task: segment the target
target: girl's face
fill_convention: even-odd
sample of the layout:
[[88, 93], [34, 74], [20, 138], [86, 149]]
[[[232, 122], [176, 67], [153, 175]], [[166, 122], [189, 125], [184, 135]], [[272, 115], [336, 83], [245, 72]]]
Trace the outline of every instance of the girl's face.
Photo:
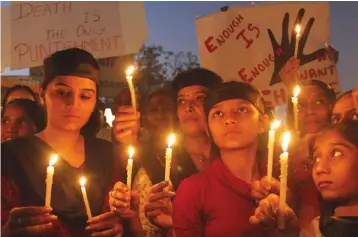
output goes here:
[[13, 138], [22, 137], [34, 134], [36, 131], [36, 127], [32, 120], [28, 117], [24, 110], [20, 107], [15, 105], [7, 105], [7, 106], [4, 111], [4, 113], [2, 117], [1, 136], [1, 142], [2, 142], [13, 139]]
[[264, 124], [260, 117], [262, 117], [257, 109], [249, 102], [241, 99], [234, 99], [223, 101], [215, 105], [209, 112], [208, 121], [209, 129], [216, 145], [221, 149], [235, 149], [244, 148], [252, 144], [257, 141], [257, 136], [264, 131]]
[[319, 135], [314, 145], [314, 151], [313, 156], [315, 160], [315, 163], [313, 167], [313, 176], [315, 184], [325, 200], [338, 201], [348, 201], [353, 197], [358, 197], [358, 148], [346, 140], [342, 136], [338, 130], [331, 130]]
[[95, 82], [89, 79], [85, 78], [70, 76], [61, 76], [55, 78], [47, 87], [45, 93], [45, 100], [48, 124], [58, 129], [61, 129], [69, 131], [78, 131], [86, 124], [95, 108], [97, 91]]
[[302, 86], [298, 99], [299, 120], [300, 130], [305, 134], [314, 134], [320, 132], [325, 125], [329, 123], [330, 115], [330, 109], [331, 109], [329, 100], [321, 89], [313, 85]]
[[348, 93], [342, 97], [335, 103], [332, 114], [332, 118], [331, 119], [332, 123], [339, 123], [347, 119], [358, 120], [358, 114], [355, 105], [352, 93]]
[[157, 133], [164, 129], [167, 130], [173, 125], [175, 116], [175, 105], [173, 100], [168, 96], [163, 94], [159, 94], [152, 97], [149, 101], [145, 109], [145, 120], [147, 128], [153, 132]]

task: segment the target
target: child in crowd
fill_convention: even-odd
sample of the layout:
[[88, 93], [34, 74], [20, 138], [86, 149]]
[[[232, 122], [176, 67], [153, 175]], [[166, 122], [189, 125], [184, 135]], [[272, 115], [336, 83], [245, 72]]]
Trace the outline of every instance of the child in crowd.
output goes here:
[[[355, 236], [358, 232], [358, 166], [358, 122], [349, 120], [348, 121], [328, 127], [319, 134], [314, 141], [310, 153], [314, 163], [312, 174], [316, 188], [318, 189], [322, 199], [320, 217], [315, 218], [310, 225], [303, 229], [300, 234], [300, 237], [348, 237]], [[250, 223], [264, 225], [267, 227], [275, 228], [278, 214], [279, 198], [276, 194], [270, 194], [264, 199], [260, 201], [259, 205], [254, 214], [250, 219]], [[295, 212], [286, 204], [284, 208], [285, 223], [286, 229], [290, 229], [298, 235], [297, 220]]]
[[43, 109], [37, 104], [34, 101], [26, 99], [15, 99], [6, 104], [2, 112], [1, 117], [2, 117], [1, 124], [1, 142], [7, 141], [19, 137], [23, 137], [34, 134], [40, 131], [44, 128], [45, 124], [45, 117]]
[[204, 106], [208, 124], [208, 132], [221, 153], [207, 169], [186, 179], [181, 183], [174, 199], [173, 210], [174, 233], [176, 237], [213, 236], [217, 237], [264, 236], [270, 235], [262, 229], [254, 227], [248, 221], [255, 208], [255, 202], [250, 195], [250, 182], [264, 176], [263, 154], [258, 153], [259, 136], [264, 133], [268, 120], [264, 113], [264, 104], [262, 96], [258, 90], [249, 84], [238, 82], [227, 82], [210, 92], [205, 101]]
[[358, 88], [355, 88], [355, 89], [347, 91], [339, 96], [333, 108], [332, 119], [331, 117], [332, 123], [337, 123], [342, 122], [342, 121], [351, 119], [352, 120], [358, 120]]

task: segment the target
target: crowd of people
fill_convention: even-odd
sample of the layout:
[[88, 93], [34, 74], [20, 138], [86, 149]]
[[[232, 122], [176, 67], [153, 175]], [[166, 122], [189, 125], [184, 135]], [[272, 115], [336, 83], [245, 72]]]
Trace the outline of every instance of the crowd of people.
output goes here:
[[[128, 88], [119, 92], [111, 109], [115, 117], [112, 127], [105, 122], [104, 108], [98, 97], [99, 67], [97, 61], [89, 52], [76, 48], [55, 52], [44, 60], [44, 76], [41, 90], [38, 95], [26, 86], [16, 86], [7, 91], [2, 102], [1, 150], [1, 234], [6, 237], [19, 236], [72, 236], [195, 237], [199, 236], [214, 237], [345, 237], [358, 235], [358, 87], [338, 95], [326, 82], [318, 80], [306, 80], [299, 83], [301, 90], [298, 99], [298, 132], [293, 127], [293, 107], [290, 101], [287, 105], [287, 122], [277, 130], [277, 137], [290, 128], [292, 135], [289, 151], [287, 200], [283, 210], [279, 211], [281, 141], [277, 138], [274, 147], [273, 179], [267, 179], [267, 155], [268, 131], [273, 117], [259, 90], [250, 84], [236, 81], [225, 82], [218, 74], [204, 68], [192, 69], [178, 74], [168, 87], [155, 88], [137, 101], [139, 112], [133, 109]], [[287, 87], [287, 91], [293, 91], [300, 64], [298, 59], [291, 58], [280, 73], [281, 80]], [[51, 207], [45, 206], [46, 174], [49, 158], [52, 154], [58, 154], [53, 181]], [[169, 133], [176, 133], [171, 166], [170, 181], [164, 181], [167, 137]], [[130, 145], [135, 147], [131, 190], [127, 185], [127, 150]], [[83, 174], [87, 179], [86, 188], [93, 218], [88, 218], [78, 180]], [[284, 228], [278, 228], [278, 215], [284, 215]]]

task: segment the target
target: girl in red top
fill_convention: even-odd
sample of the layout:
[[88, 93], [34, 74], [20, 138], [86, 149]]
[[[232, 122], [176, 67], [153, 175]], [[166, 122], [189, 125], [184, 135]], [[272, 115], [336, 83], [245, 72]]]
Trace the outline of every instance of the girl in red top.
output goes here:
[[252, 226], [249, 222], [249, 218], [254, 212], [256, 205], [250, 194], [251, 189], [250, 184], [253, 180], [260, 179], [263, 175], [261, 167], [259, 144], [260, 134], [264, 133], [268, 118], [264, 114], [264, 104], [263, 99], [259, 91], [249, 84], [238, 82], [227, 82], [211, 92], [205, 100], [204, 106], [208, 121], [209, 132], [220, 151], [220, 159], [215, 159], [205, 171], [185, 179], [179, 186], [173, 206], [173, 216], [175, 237], [182, 237], [202, 236], [211, 237], [256, 237], [269, 236], [263, 229]]

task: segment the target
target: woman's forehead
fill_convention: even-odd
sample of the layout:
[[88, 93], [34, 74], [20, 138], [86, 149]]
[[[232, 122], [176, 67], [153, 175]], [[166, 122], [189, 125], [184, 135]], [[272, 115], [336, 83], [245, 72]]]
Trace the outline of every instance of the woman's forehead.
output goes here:
[[55, 78], [50, 84], [60, 86], [65, 86], [70, 87], [74, 89], [95, 89], [96, 87], [96, 83], [90, 79], [81, 77], [71, 76], [59, 76]]

